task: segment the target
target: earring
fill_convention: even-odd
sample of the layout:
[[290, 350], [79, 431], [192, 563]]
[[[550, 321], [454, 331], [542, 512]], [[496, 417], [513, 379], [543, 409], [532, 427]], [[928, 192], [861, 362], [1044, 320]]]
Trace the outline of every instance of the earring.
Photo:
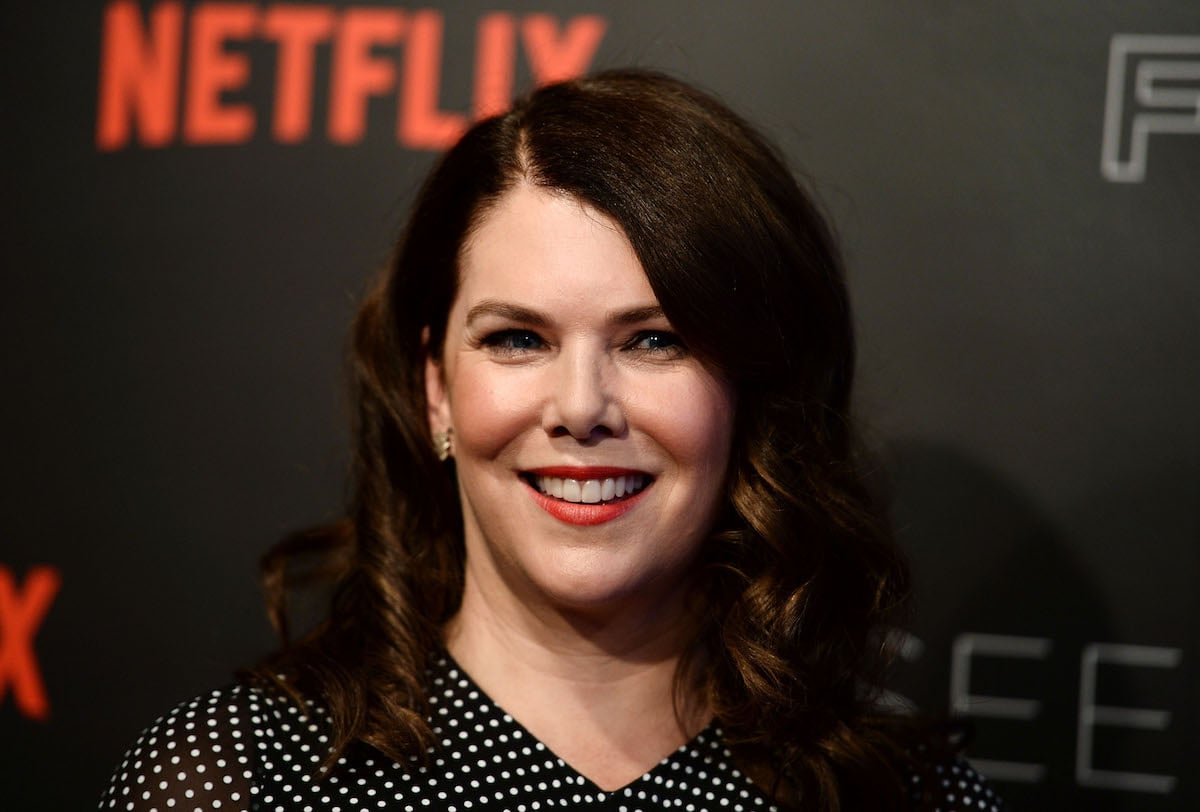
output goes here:
[[433, 441], [434, 449], [439, 461], [445, 461], [452, 456], [452, 430], [448, 429], [444, 432], [435, 432], [433, 436]]

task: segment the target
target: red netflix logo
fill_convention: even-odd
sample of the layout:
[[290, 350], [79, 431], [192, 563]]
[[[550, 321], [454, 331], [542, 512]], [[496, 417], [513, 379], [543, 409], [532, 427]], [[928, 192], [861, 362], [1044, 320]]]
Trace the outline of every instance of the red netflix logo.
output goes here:
[[[561, 24], [549, 14], [516, 15], [502, 10], [484, 15], [476, 23], [473, 99], [470, 113], [441, 110], [438, 105], [443, 55], [444, 16], [439, 10], [320, 4], [203, 2], [187, 10], [179, 0], [152, 4], [145, 18], [135, 0], [116, 0], [105, 8], [102, 33], [96, 141], [98, 149], [111, 152], [133, 144], [143, 146], [240, 144], [252, 139], [267, 111], [225, 97], [246, 88], [252, 75], [249, 55], [226, 48], [231, 43], [266, 42], [275, 46], [273, 109], [269, 111], [271, 139], [281, 143], [296, 143], [311, 137], [318, 48], [329, 48], [328, 106], [325, 137], [332, 143], [349, 145], [364, 139], [369, 99], [393, 94], [399, 99], [394, 132], [400, 145], [415, 149], [442, 149], [451, 145], [473, 120], [504, 111], [512, 99], [518, 42], [522, 45], [534, 80], [540, 85], [580, 75], [588, 69], [608, 26], [603, 17], [578, 15]], [[379, 48], [403, 48], [400, 59], [381, 54]]]
[[61, 584], [61, 577], [56, 569], [45, 566], [32, 567], [27, 573], [22, 586], [18, 587], [12, 571], [0, 565], [0, 703], [4, 700], [10, 687], [17, 707], [25, 716], [40, 720], [48, 717], [50, 708], [33, 646], [34, 637]]

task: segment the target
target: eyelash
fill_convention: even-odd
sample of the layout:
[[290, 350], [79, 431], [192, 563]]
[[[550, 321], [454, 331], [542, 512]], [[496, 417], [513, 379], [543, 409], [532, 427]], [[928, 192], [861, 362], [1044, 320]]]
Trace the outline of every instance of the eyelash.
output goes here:
[[[673, 332], [661, 330], [646, 330], [638, 333], [630, 343], [626, 345], [626, 349], [653, 354], [666, 354], [673, 357], [684, 352], [686, 348], [679, 336]], [[666, 345], [640, 347], [639, 345], [651, 340], [666, 341]]]
[[[482, 345], [502, 354], [517, 354], [541, 349], [544, 345], [544, 341], [534, 331], [517, 329], [506, 329], [491, 333], [483, 337], [481, 341]], [[517, 341], [530, 339], [539, 346], [517, 346]]]
[[[522, 329], [504, 329], [488, 334], [481, 339], [481, 345], [503, 355], [517, 355], [540, 350], [545, 347], [545, 341], [534, 331]], [[687, 351], [678, 334], [665, 330], [645, 330], [638, 333], [622, 348], [627, 351], [667, 357], [677, 357]], [[648, 343], [664, 342], [656, 346], [638, 346]]]

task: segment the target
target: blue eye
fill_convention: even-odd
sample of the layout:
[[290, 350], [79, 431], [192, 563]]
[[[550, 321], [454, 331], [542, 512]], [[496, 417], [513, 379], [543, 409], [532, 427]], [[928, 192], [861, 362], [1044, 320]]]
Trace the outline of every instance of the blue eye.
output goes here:
[[684, 346], [678, 335], [669, 331], [648, 330], [639, 332], [629, 345], [630, 349], [656, 353], [680, 353], [684, 350]]
[[531, 331], [514, 329], [495, 331], [482, 339], [482, 345], [504, 352], [524, 352], [538, 350], [544, 346], [544, 342], [539, 335]]

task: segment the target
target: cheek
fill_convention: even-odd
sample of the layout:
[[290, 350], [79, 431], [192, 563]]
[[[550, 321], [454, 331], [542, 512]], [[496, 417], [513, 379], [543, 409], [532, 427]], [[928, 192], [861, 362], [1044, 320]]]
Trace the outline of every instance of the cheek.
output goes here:
[[483, 365], [465, 364], [455, 371], [450, 382], [452, 424], [454, 428], [457, 456], [489, 459], [498, 456], [512, 440], [537, 422], [537, 413], [530, 395], [530, 386], [522, 384], [522, 376], [514, 374], [499, 374]]
[[644, 410], [644, 424], [657, 441], [680, 465], [702, 473], [703, 479], [717, 488], [722, 482], [730, 450], [733, 416], [733, 397], [725, 386], [707, 375], [690, 374], [680, 380], [666, 383], [658, 397], [649, 399]]

